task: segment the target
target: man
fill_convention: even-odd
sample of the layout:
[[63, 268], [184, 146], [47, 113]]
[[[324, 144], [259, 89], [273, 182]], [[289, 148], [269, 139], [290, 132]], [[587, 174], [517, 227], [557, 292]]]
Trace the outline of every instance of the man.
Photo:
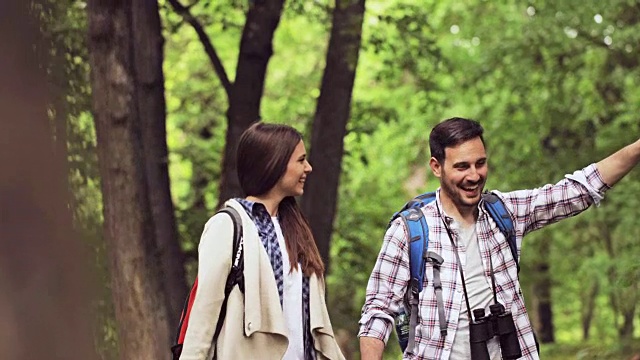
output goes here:
[[[428, 263], [425, 269], [425, 287], [419, 295], [419, 311], [413, 348], [407, 347], [403, 359], [472, 359], [469, 338], [470, 315], [474, 309], [485, 309], [488, 315], [490, 305], [500, 303], [511, 313], [523, 359], [539, 359], [536, 343], [518, 280], [517, 266], [507, 241], [483, 205], [482, 193], [488, 174], [488, 166], [483, 137], [483, 129], [479, 123], [468, 119], [452, 118], [437, 125], [430, 134], [431, 170], [440, 181], [435, 200], [421, 209], [429, 227], [429, 250], [438, 254], [444, 259], [439, 272], [442, 285], [442, 296], [447, 332], [441, 332], [437, 300], [433, 284], [434, 266]], [[523, 236], [532, 231], [582, 212], [592, 204], [598, 204], [605, 192], [640, 162], [640, 139], [599, 162], [567, 176], [555, 185], [547, 185], [538, 189], [509, 192], [493, 191], [504, 203], [514, 224], [518, 254]], [[360, 347], [363, 360], [380, 359], [393, 326], [394, 317], [402, 303], [410, 278], [407, 233], [401, 219], [395, 219], [386, 233], [380, 253], [369, 280], [360, 323]], [[495, 337], [485, 343], [490, 359], [501, 359], [500, 341]]]

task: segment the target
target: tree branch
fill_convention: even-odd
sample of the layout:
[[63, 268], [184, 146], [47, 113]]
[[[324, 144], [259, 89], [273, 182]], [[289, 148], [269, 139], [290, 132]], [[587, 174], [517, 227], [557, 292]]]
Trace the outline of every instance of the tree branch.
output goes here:
[[609, 46], [605, 44], [603, 39], [592, 36], [585, 31], [581, 29], [577, 29], [578, 33], [578, 37], [587, 41], [591, 44], [608, 50], [612, 50]]
[[184, 6], [177, 0], [168, 0], [168, 1], [177, 13], [194, 28], [200, 40], [204, 47], [204, 49], [209, 58], [214, 69], [224, 88], [228, 98], [230, 98], [232, 84], [229, 79], [222, 63], [209, 37], [206, 33], [202, 25], [191, 13], [188, 8]]

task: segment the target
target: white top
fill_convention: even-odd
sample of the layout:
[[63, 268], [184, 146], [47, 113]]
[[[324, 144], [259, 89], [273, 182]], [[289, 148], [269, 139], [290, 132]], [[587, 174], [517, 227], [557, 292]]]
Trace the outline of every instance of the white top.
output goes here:
[[283, 312], [289, 332], [289, 345], [287, 350], [282, 360], [304, 360], [304, 339], [303, 318], [302, 293], [302, 274], [299, 263], [298, 268], [290, 272], [291, 268], [285, 241], [279, 222], [276, 216], [271, 218], [274, 225], [277, 238], [280, 248], [282, 256], [283, 268]]
[[[475, 225], [467, 228], [458, 228], [459, 235], [459, 240], [466, 250], [466, 252], [461, 251], [461, 247], [458, 246], [459, 255], [463, 265], [462, 269], [469, 298], [469, 303], [472, 313], [474, 309], [485, 308], [485, 315], [489, 313], [489, 305], [493, 304], [493, 293], [491, 285], [484, 273], [484, 269], [479, 248]], [[459, 317], [458, 328], [453, 342], [450, 360], [466, 360], [471, 359], [469, 337], [469, 320], [465, 301], [463, 302]], [[491, 360], [501, 360], [501, 355], [498, 338], [495, 337], [487, 341], [487, 347]], [[458, 225], [454, 223], [454, 228]]]

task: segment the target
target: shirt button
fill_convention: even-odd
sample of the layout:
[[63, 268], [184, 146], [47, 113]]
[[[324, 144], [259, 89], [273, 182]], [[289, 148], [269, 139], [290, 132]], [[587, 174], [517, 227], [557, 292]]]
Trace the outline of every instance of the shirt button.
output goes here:
[[250, 321], [247, 325], [248, 332], [249, 331], [251, 330], [252, 324]]

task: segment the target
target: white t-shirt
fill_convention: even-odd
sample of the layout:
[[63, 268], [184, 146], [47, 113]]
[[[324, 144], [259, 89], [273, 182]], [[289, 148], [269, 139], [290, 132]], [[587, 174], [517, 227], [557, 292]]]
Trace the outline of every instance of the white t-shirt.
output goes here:
[[[489, 305], [493, 304], [493, 292], [490, 281], [488, 281], [484, 274], [484, 268], [482, 262], [475, 225], [464, 228], [454, 222], [451, 227], [458, 230], [460, 243], [466, 248], [466, 253], [462, 251], [460, 246], [458, 249], [461, 260], [465, 265], [462, 269], [469, 298], [469, 302], [472, 313], [474, 309], [485, 308], [485, 314], [489, 314]], [[460, 312], [458, 326], [455, 337], [453, 342], [450, 360], [466, 360], [471, 359], [469, 337], [469, 320], [465, 301]], [[495, 337], [487, 341], [487, 347], [491, 360], [501, 360], [501, 355], [498, 338]], [[464, 260], [466, 256], [466, 263]]]
[[276, 216], [271, 218], [274, 225], [277, 238], [280, 248], [282, 256], [283, 268], [283, 311], [289, 333], [289, 346], [282, 360], [304, 360], [304, 339], [303, 318], [302, 293], [302, 274], [300, 265], [290, 273], [291, 268], [285, 241], [279, 222]]

